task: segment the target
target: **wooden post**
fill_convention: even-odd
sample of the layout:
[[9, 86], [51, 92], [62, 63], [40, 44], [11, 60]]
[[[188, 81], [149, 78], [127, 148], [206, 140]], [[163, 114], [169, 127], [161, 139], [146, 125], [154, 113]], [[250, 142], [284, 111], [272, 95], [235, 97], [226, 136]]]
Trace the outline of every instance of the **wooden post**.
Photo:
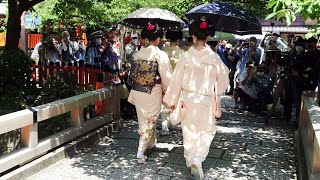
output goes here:
[[76, 80], [76, 81], [79, 86], [79, 81], [78, 72], [79, 68], [78, 70], [78, 65], [79, 63], [78, 62], [74, 62], [73, 64], [72, 71], [73, 75]]
[[43, 78], [43, 68], [42, 63], [40, 60], [38, 63], [39, 77], [39, 86], [43, 87], [42, 86]]
[[26, 147], [33, 148], [37, 147], [38, 143], [38, 123], [33, 123], [35, 124], [31, 125], [21, 128], [21, 142], [23, 147]]
[[33, 115], [34, 123], [30, 125], [26, 126], [22, 128], [21, 129], [21, 143], [23, 147], [33, 148], [37, 147], [38, 143], [38, 131], [37, 114], [35, 109], [29, 108], [29, 110], [33, 112]]
[[84, 61], [80, 61], [79, 64], [79, 86], [82, 91], [84, 88], [84, 80], [85, 70], [85, 66]]
[[93, 66], [89, 64], [85, 64], [84, 80], [84, 86], [86, 87], [89, 83], [89, 76], [90, 68]]
[[54, 72], [54, 62], [50, 62], [49, 65], [49, 76], [51, 77], [55, 75]]
[[72, 109], [71, 112], [71, 125], [74, 127], [78, 128], [82, 127], [83, 123], [84, 123], [83, 112], [83, 107], [76, 107]]

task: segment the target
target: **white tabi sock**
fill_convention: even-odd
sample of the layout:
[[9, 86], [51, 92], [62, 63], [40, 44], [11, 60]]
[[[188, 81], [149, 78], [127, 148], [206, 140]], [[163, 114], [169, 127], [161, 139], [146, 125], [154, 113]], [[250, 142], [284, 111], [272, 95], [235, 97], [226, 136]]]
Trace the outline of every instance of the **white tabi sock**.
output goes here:
[[137, 158], [139, 159], [144, 158], [144, 152], [142, 152], [138, 151], [137, 154]]

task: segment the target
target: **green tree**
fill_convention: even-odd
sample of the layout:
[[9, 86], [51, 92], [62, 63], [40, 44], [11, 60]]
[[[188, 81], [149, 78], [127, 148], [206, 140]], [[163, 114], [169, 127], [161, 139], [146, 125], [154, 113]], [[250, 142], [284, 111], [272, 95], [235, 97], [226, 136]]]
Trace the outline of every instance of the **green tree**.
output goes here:
[[[311, 18], [311, 19], [316, 21], [316, 22], [320, 22], [320, 13], [319, 15], [320, 7], [320, 0], [270, 0], [267, 6], [267, 8], [273, 10], [271, 11], [273, 12], [268, 15], [267, 19], [275, 18], [278, 20], [286, 20], [286, 24], [289, 26], [296, 19], [296, 15], [299, 14], [306, 20], [307, 18]], [[317, 36], [317, 29], [320, 25], [318, 23], [314, 26], [312, 26], [313, 32], [306, 35], [306, 39], [312, 36]]]
[[5, 44], [6, 49], [18, 49], [21, 27], [21, 21], [20, 17], [22, 16], [23, 12], [28, 10], [34, 6], [35, 5], [45, 0], [8, 0], [8, 16], [6, 40], [6, 46]]

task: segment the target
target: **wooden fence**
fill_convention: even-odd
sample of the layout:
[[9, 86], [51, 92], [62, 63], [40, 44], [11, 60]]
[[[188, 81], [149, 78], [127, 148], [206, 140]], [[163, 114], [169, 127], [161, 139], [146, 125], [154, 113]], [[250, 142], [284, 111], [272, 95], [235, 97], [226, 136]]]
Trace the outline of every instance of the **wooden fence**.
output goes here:
[[75, 79], [80, 89], [84, 89], [86, 87], [91, 86], [89, 85], [95, 86], [97, 82], [98, 78], [98, 74], [104, 75], [103, 76], [103, 81], [100, 80], [99, 82], [108, 83], [112, 83], [112, 81], [119, 81], [118, 73], [113, 73], [106, 71], [102, 70], [99, 66], [95, 66], [87, 64], [86, 64], [82, 61], [79, 63], [70, 63], [67, 65], [60, 65], [60, 63], [55, 64], [52, 62], [48, 65], [43, 66], [41, 65], [33, 65], [32, 69], [33, 73], [32, 78], [33, 78], [33, 82], [41, 86], [44, 81], [50, 77], [55, 76], [59, 76], [61, 73], [66, 71], [71, 73]]

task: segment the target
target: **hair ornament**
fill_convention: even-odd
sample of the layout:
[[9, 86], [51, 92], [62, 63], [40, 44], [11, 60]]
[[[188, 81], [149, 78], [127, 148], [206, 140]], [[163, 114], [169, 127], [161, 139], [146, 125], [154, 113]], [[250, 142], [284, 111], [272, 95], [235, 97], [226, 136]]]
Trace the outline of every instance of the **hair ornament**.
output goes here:
[[151, 31], [156, 30], [156, 26], [149, 23], [148, 24], [146, 28], [146, 29]]
[[201, 22], [200, 25], [200, 29], [206, 29], [208, 26], [209, 25], [205, 22]]

